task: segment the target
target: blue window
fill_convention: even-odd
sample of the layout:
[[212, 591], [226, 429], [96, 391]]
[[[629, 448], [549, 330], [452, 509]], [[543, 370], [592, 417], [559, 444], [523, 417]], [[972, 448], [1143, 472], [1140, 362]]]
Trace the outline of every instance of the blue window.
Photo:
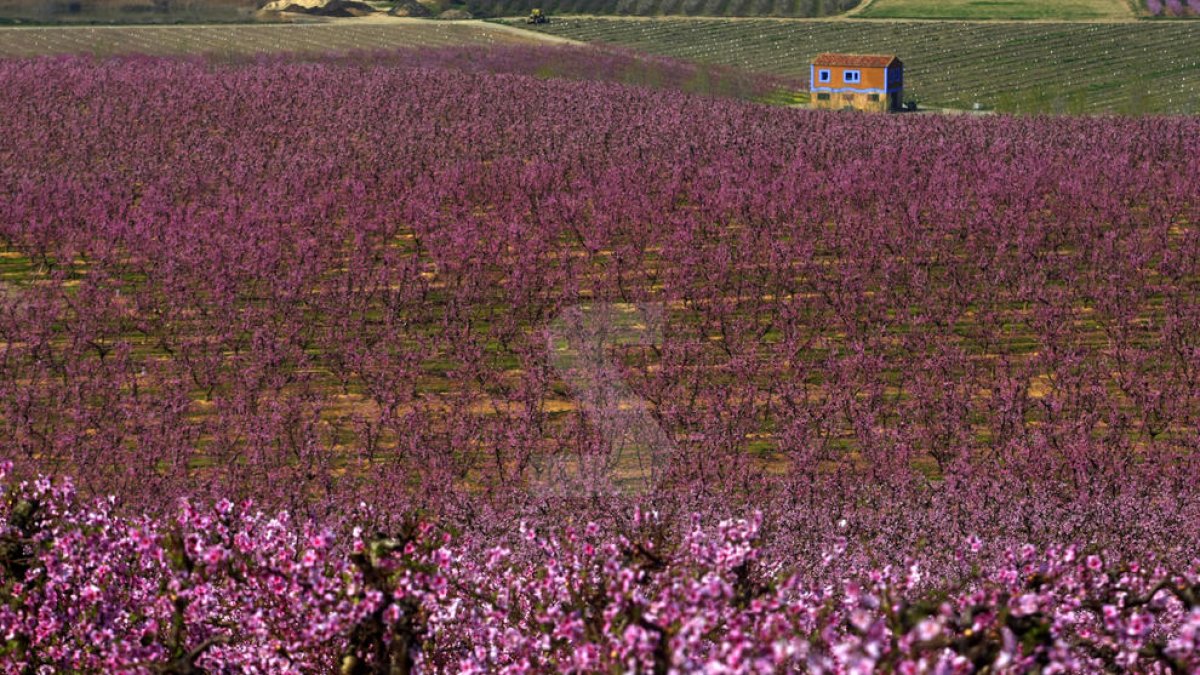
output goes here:
[[823, 69], [818, 72], [818, 81], [822, 83], [826, 83], [830, 82], [831, 78], [831, 71], [827, 69]]
[[849, 83], [859, 83], [861, 80], [861, 75], [860, 71], [856, 70], [845, 70], [843, 76], [844, 82]]

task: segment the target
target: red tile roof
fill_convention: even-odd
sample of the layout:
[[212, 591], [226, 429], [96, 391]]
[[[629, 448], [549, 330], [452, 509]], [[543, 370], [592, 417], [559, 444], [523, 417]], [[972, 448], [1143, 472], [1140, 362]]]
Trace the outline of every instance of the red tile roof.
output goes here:
[[813, 65], [820, 66], [876, 67], [882, 68], [901, 63], [895, 55], [874, 55], [830, 53], [823, 53], [814, 58]]

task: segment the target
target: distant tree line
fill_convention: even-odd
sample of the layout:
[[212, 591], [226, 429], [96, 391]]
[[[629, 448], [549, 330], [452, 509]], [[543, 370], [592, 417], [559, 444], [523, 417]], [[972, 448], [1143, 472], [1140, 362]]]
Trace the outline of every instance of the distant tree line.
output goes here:
[[232, 21], [252, 17], [255, 10], [265, 4], [264, 0], [0, 0], [0, 18], [28, 20], [43, 22], [74, 21], [103, 21], [107, 22], [173, 20]]

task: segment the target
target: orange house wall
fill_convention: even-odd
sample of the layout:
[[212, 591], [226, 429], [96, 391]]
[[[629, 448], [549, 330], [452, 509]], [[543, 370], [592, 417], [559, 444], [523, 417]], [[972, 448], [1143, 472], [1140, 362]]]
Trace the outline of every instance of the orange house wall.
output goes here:
[[[819, 66], [815, 68], [814, 73], [827, 69], [831, 71], [831, 81], [826, 84], [815, 80], [813, 84], [820, 87], [868, 89], [886, 89], [886, 68], [863, 67], [856, 68], [837, 66], [831, 66], [823, 67]], [[844, 83], [843, 74], [845, 70], [859, 70], [861, 74], [861, 83]]]

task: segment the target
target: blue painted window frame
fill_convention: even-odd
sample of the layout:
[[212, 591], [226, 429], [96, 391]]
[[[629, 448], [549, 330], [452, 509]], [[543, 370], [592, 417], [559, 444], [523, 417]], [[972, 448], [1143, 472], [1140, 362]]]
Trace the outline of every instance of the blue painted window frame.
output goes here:
[[843, 72], [843, 81], [846, 83], [851, 83], [856, 84], [861, 83], [861, 71], [857, 70], [847, 70]]
[[831, 70], [827, 69], [822, 69], [818, 71], [818, 82], [823, 83], [827, 83], [831, 81]]

